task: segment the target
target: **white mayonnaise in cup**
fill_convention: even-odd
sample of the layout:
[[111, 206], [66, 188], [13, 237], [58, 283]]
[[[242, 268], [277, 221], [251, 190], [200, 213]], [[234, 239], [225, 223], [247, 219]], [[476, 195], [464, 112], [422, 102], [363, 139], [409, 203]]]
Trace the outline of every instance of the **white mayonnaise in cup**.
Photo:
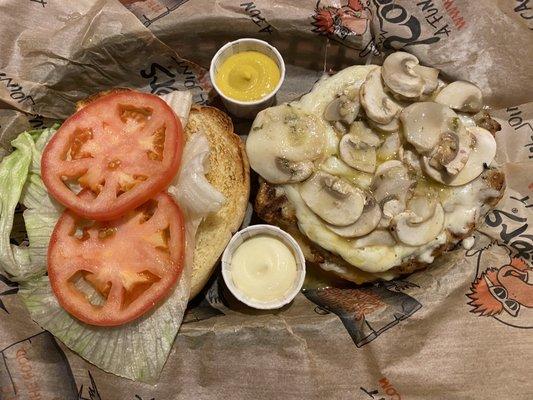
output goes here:
[[[222, 265], [222, 275], [227, 287], [236, 298], [243, 303], [251, 307], [262, 310], [277, 309], [291, 302], [301, 290], [305, 276], [305, 259], [300, 247], [293, 237], [279, 228], [271, 225], [252, 225], [234, 234], [223, 254], [221, 263]], [[284, 244], [294, 258], [296, 266], [296, 273], [288, 286], [288, 290], [282, 295], [274, 299], [267, 301], [257, 300], [240, 289], [234, 280], [233, 267], [232, 260], [237, 250], [242, 244], [251, 239], [259, 237], [263, 238], [270, 237], [278, 240]], [[263, 254], [257, 253], [257, 260], [260, 261], [262, 256], [267, 258], [269, 249], [264, 249]]]
[[[231, 114], [237, 117], [250, 119], [255, 117], [258, 112], [270, 106], [274, 103], [276, 94], [284, 81], [285, 73], [285, 64], [281, 55], [277, 49], [266, 42], [261, 40], [249, 38], [244, 38], [228, 43], [219, 49], [211, 61], [210, 70], [210, 79], [216, 91], [220, 96], [224, 105]], [[271, 92], [258, 100], [250, 101], [242, 101], [231, 98], [224, 94], [217, 85], [216, 78], [220, 66], [231, 56], [244, 51], [256, 51], [264, 54], [273, 60], [279, 69], [280, 73], [280, 78], [278, 83]]]

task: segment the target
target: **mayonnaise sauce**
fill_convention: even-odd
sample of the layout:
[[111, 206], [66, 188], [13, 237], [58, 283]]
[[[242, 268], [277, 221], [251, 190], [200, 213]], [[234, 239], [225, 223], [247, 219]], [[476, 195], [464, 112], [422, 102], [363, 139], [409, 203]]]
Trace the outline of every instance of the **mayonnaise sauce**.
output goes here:
[[289, 247], [279, 239], [268, 235], [258, 235], [244, 241], [234, 252], [231, 261], [231, 276], [235, 287], [248, 297], [256, 301], [267, 302], [283, 299], [294, 285], [297, 275], [297, 266], [295, 257]]

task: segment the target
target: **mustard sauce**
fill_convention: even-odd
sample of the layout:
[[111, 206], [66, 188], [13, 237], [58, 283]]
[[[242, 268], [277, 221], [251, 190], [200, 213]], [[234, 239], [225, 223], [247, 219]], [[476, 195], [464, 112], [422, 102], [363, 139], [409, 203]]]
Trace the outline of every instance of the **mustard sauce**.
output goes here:
[[241, 101], [254, 101], [259, 100], [273, 91], [279, 82], [281, 77], [280, 70], [275, 61], [268, 56], [257, 51], [244, 51], [230, 56], [219, 66], [215, 77], [216, 83], [220, 91], [225, 95], [230, 98]]

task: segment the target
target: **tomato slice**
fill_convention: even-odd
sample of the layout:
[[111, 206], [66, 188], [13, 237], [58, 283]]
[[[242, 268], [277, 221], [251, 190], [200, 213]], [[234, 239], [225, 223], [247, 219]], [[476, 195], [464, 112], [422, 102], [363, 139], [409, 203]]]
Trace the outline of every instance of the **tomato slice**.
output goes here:
[[[53, 231], [48, 251], [48, 274], [52, 289], [61, 306], [74, 317], [88, 324], [103, 326], [114, 326], [123, 324], [138, 318], [152, 308], [170, 292], [181, 275], [183, 264], [185, 235], [183, 216], [178, 206], [167, 193], [162, 193], [119, 219], [111, 221], [87, 221], [67, 210], [62, 214]], [[82, 191], [79, 198], [86, 200], [94, 195], [88, 191]]]
[[[166, 188], [176, 175], [180, 164], [183, 145], [183, 130], [180, 122], [170, 107], [161, 99], [154, 95], [132, 91], [121, 91], [101, 96], [67, 119], [49, 142], [42, 155], [41, 170], [44, 183], [54, 198], [80, 216], [95, 220], [107, 220], [116, 218], [142, 204]], [[82, 199], [76, 194], [82, 189], [90, 190], [95, 196]]]

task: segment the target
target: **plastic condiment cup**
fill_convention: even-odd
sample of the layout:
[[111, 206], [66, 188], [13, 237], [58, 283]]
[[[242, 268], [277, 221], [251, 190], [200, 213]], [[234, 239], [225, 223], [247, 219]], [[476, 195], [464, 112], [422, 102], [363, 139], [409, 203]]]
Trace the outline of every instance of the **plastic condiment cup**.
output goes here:
[[[273, 104], [275, 100], [275, 96], [284, 81], [285, 75], [285, 64], [281, 55], [277, 49], [266, 42], [261, 40], [250, 38], [242, 38], [228, 43], [219, 49], [211, 61], [210, 68], [210, 79], [216, 91], [220, 96], [224, 105], [230, 113], [237, 117], [244, 118], [254, 118], [257, 113]], [[256, 51], [264, 54], [271, 58], [277, 65], [280, 71], [280, 79], [274, 90], [259, 100], [251, 101], [240, 101], [227, 96], [220, 90], [216, 83], [216, 76], [219, 68], [226, 59], [233, 55], [245, 51]]]
[[[222, 275], [227, 287], [236, 298], [243, 303], [251, 307], [262, 310], [277, 309], [291, 302], [301, 290], [305, 276], [305, 259], [300, 247], [294, 238], [289, 234], [277, 227], [269, 225], [252, 225], [234, 234], [223, 254], [221, 263], [222, 267]], [[231, 263], [233, 255], [238, 247], [247, 240], [257, 235], [264, 235], [273, 237], [280, 240], [288, 247], [295, 258], [297, 271], [297, 276], [291, 288], [284, 297], [279, 299], [268, 302], [264, 302], [253, 299], [246, 295], [234, 284], [231, 272], [232, 267]]]

